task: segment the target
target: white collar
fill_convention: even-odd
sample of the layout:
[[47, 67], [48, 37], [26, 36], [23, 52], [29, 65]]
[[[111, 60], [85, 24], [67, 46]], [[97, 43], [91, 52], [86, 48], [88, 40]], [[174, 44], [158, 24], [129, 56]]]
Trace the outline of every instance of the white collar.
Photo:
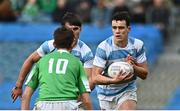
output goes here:
[[58, 50], [61, 54], [62, 52], [71, 53], [65, 49], [58, 49]]

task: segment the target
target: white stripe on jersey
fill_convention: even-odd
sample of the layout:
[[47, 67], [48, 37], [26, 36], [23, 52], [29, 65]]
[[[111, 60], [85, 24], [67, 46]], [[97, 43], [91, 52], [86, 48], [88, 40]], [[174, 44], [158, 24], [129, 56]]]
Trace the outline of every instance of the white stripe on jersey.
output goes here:
[[[85, 68], [92, 68], [93, 64], [92, 66], [93, 62], [93, 54], [91, 50], [85, 43], [80, 40], [78, 40], [77, 45], [73, 48], [71, 53], [75, 56], [78, 57], [83, 64]], [[48, 40], [50, 41], [45, 41], [37, 50], [37, 52], [41, 57], [55, 50], [56, 50], [53, 44], [54, 40]]]

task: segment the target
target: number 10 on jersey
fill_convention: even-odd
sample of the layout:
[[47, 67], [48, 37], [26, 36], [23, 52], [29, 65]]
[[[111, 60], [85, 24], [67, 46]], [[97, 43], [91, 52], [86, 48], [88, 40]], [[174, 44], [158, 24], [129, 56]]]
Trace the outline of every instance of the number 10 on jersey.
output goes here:
[[[51, 73], [62, 74], [66, 74], [67, 64], [68, 66], [68, 60], [66, 59], [58, 59], [56, 64], [55, 65], [54, 58], [51, 58], [49, 61], [49, 67], [48, 72]], [[55, 67], [55, 71], [53, 71], [53, 67]]]

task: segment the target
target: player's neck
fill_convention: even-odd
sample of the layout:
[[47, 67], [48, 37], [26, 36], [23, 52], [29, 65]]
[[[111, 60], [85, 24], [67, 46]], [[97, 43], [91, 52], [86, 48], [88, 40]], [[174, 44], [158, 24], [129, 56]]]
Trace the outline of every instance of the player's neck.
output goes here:
[[118, 47], [125, 48], [127, 46], [128, 42], [127, 41], [119, 42], [114, 41], [114, 44]]
[[59, 48], [58, 51], [61, 52], [68, 52], [68, 54], [71, 50], [63, 48]]

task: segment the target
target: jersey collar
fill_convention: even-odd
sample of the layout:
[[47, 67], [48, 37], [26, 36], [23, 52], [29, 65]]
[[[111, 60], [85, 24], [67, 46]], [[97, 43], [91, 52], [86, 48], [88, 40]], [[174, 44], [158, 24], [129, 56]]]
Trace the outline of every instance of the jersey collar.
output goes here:
[[62, 53], [63, 52], [70, 53], [70, 52], [64, 49], [58, 49], [58, 52]]

